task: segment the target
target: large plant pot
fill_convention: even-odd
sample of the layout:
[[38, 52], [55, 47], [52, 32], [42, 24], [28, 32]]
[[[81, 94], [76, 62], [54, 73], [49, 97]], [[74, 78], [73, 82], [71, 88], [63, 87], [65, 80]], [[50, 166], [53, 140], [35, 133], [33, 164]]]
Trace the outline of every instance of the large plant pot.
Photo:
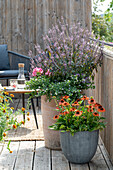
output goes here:
[[90, 131], [84, 131], [75, 133], [73, 137], [70, 133], [71, 132], [60, 132], [60, 136], [61, 146], [63, 152], [65, 156], [70, 162], [74, 163], [78, 163], [80, 164], [89, 162], [93, 157], [96, 151], [98, 143], [99, 130], [95, 130], [97, 131], [88, 132]]
[[54, 100], [53, 100], [50, 102], [46, 102], [46, 96], [42, 96], [41, 99], [41, 108], [43, 123], [43, 128], [45, 143], [45, 147], [56, 150], [60, 150], [61, 149], [60, 144], [60, 133], [59, 131], [55, 131], [50, 129], [47, 128], [54, 123], [55, 123], [55, 120], [51, 119], [57, 114], [59, 113], [55, 110], [53, 109], [56, 109], [56, 105]]

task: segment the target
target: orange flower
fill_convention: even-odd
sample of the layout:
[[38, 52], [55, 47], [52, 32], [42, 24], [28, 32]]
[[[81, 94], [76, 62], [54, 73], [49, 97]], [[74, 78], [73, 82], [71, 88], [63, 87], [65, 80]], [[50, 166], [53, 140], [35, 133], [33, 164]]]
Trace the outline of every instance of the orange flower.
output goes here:
[[6, 133], [3, 133], [4, 138], [6, 135]]
[[94, 116], [98, 116], [100, 115], [96, 112], [94, 112], [93, 114]]
[[89, 111], [87, 112], [93, 112], [94, 111], [93, 108], [91, 108], [87, 110]]
[[9, 93], [8, 92], [4, 92], [5, 95], [9, 95]]
[[7, 121], [9, 118], [8, 114], [6, 117]]
[[12, 94], [9, 95], [12, 97], [14, 97], [14, 95]]
[[24, 113], [25, 110], [26, 109], [22, 107], [21, 109]]
[[70, 111], [72, 112], [77, 110], [75, 108], [71, 108]]
[[81, 111], [77, 110], [74, 115], [77, 116], [81, 116], [83, 111]]
[[3, 109], [3, 113], [7, 112], [5, 111], [7, 110]]
[[14, 110], [14, 107], [11, 107], [12, 110]]
[[13, 153], [13, 151], [10, 151], [10, 153]]
[[18, 127], [14, 124], [13, 127], [15, 129]]
[[30, 119], [31, 118], [27, 117], [27, 120], [30, 121]]
[[92, 98], [87, 102], [90, 104], [95, 104], [96, 103], [94, 99]]
[[67, 111], [63, 112], [63, 115], [70, 114], [68, 113], [70, 112]]
[[6, 90], [6, 87], [4, 87], [4, 90]]
[[95, 106], [96, 107], [100, 105], [99, 103], [95, 103], [94, 107]]
[[55, 120], [59, 118], [59, 115], [56, 115], [52, 118]]
[[98, 112], [105, 112], [105, 109], [102, 107], [98, 109]]
[[68, 99], [70, 97], [68, 96], [64, 96], [63, 99]]
[[27, 112], [27, 116], [29, 116], [29, 114], [31, 113]]
[[24, 125], [26, 123], [23, 121], [20, 122]]
[[79, 106], [78, 102], [76, 101], [71, 105], [74, 106]]
[[9, 102], [7, 101], [9, 100], [5, 99], [6, 102]]
[[65, 102], [61, 105], [66, 106], [70, 105], [68, 104], [70, 103]]
[[3, 99], [3, 96], [0, 96], [1, 99]]
[[85, 96], [84, 96], [80, 99], [83, 100], [89, 100], [89, 97]]

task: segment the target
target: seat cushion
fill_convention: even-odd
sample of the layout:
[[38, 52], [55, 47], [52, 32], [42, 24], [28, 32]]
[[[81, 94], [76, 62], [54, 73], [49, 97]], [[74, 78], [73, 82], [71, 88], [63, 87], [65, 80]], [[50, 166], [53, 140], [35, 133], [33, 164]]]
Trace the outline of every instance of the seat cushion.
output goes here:
[[10, 68], [9, 60], [7, 48], [7, 45], [3, 44], [5, 45], [0, 45], [0, 70], [9, 70]]
[[[11, 77], [17, 78], [19, 73], [19, 70], [2, 70], [4, 71], [0, 71], [0, 78], [4, 78], [5, 79], [6, 78], [7, 79]], [[25, 70], [24, 72], [25, 76], [28, 75], [28, 71]]]

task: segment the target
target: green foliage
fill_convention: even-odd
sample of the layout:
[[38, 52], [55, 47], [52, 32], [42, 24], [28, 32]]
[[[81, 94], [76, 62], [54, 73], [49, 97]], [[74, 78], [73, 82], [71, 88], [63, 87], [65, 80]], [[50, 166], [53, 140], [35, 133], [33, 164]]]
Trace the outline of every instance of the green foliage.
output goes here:
[[113, 6], [113, 0], [110, 3], [108, 8], [103, 15], [98, 14], [99, 11], [100, 13], [100, 10], [98, 8], [99, 3], [101, 2], [101, 6], [103, 1], [104, 2], [106, 0], [93, 0], [93, 9], [94, 11], [92, 15], [92, 30], [96, 37], [97, 39], [98, 37], [102, 40], [109, 42], [113, 42], [113, 23], [112, 25], [113, 19], [113, 12], [112, 14]]
[[[58, 79], [53, 81], [51, 77], [44, 75], [43, 75], [36, 77], [31, 78], [31, 80], [27, 82], [26, 83], [28, 89], [32, 89], [37, 90], [38, 88], [38, 96], [46, 95], [49, 100], [49, 102], [52, 98], [52, 96], [56, 96], [57, 99], [61, 99], [59, 98], [63, 95], [69, 95], [71, 99], [75, 99], [81, 96], [81, 94], [82, 90], [90, 88], [92, 88], [94, 83], [87, 77], [88, 78], [84, 78], [85, 75], [83, 74], [75, 74], [77, 75], [72, 75], [66, 80], [59, 80], [58, 82]], [[33, 92], [33, 95], [37, 95], [37, 92]]]
[[[6, 136], [7, 138], [7, 134], [10, 129], [15, 129], [25, 123], [24, 121], [18, 122], [17, 119], [17, 115], [21, 113], [23, 114], [23, 110], [25, 110], [24, 108], [20, 109], [17, 109], [19, 110], [14, 112], [14, 108], [12, 107], [10, 107], [10, 102], [14, 102], [12, 101], [12, 97], [14, 97], [14, 95], [12, 94], [9, 95], [9, 93], [5, 91], [0, 91], [0, 142], [3, 142], [5, 138]], [[7, 148], [10, 152], [9, 144], [10, 146], [10, 140], [7, 147]]]

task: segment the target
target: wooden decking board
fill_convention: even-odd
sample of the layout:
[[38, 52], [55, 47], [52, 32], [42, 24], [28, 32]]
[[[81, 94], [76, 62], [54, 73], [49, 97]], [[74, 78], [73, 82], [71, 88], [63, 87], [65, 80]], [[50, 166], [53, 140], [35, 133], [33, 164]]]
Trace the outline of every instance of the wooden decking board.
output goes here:
[[88, 164], [80, 164], [82, 165], [78, 164], [72, 164], [71, 162], [71, 170], [89, 170], [89, 168]]
[[32, 165], [33, 153], [34, 149], [35, 141], [24, 141], [20, 142], [20, 143], [18, 155], [15, 166], [15, 170], [32, 170]]
[[93, 159], [87, 164], [73, 164], [69, 162], [68, 161], [63, 154], [62, 151], [51, 150], [44, 147], [44, 141], [20, 141], [18, 142], [12, 142], [10, 146], [10, 147], [13, 151], [13, 153], [11, 155], [7, 149], [7, 145], [4, 145], [3, 151], [2, 152], [0, 156], [0, 170], [113, 170], [113, 167], [110, 161], [106, 151], [103, 144], [99, 143], [97, 150], [97, 151]]
[[62, 151], [57, 151], [53, 150], [52, 153], [52, 170], [70, 170], [68, 161], [62, 153]]
[[99, 146], [102, 154], [104, 158], [106, 163], [110, 170], [113, 170], [113, 167], [111, 162], [107, 151], [105, 147], [104, 148], [104, 144], [101, 138], [100, 137], [100, 141], [99, 139], [100, 142]]
[[36, 148], [34, 160], [34, 168], [32, 169], [37, 170], [50, 170], [51, 168], [51, 161], [50, 154], [50, 150], [44, 147], [44, 141], [36, 141]]
[[7, 149], [7, 144], [5, 144], [5, 145], [2, 152], [0, 156], [0, 170], [13, 170], [13, 166], [14, 167], [17, 156], [17, 154], [19, 146], [19, 142], [13, 142], [10, 144], [10, 148], [14, 151], [13, 152], [11, 155]]
[[97, 147], [97, 151], [93, 159], [91, 159], [93, 160], [89, 162], [90, 170], [109, 170], [109, 169], [104, 159], [100, 149], [101, 148]]

